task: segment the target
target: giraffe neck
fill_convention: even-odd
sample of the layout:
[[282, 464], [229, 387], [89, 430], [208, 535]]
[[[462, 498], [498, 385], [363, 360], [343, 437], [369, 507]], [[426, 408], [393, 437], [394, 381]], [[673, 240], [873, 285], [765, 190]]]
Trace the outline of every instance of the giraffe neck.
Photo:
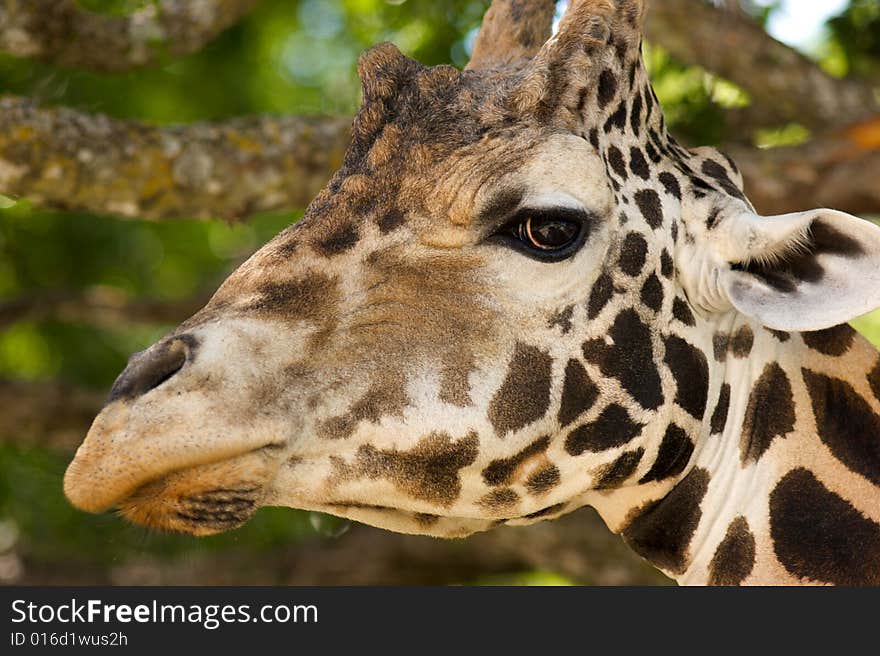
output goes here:
[[682, 584], [786, 584], [791, 583], [880, 584], [880, 362], [873, 346], [847, 326], [817, 333], [795, 334], [776, 333], [750, 324], [738, 315], [728, 315], [717, 325], [706, 347], [712, 362], [706, 417], [693, 440], [696, 447], [686, 470], [665, 490], [644, 496], [636, 486], [592, 502], [614, 530], [618, 530], [636, 551]]

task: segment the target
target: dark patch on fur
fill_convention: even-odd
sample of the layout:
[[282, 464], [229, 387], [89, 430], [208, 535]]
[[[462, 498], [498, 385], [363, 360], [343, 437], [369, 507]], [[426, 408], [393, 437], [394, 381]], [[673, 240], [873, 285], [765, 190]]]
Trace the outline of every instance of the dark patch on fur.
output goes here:
[[721, 434], [726, 426], [729, 410], [731, 389], [729, 384], [726, 383], [722, 385], [716, 406], [711, 418], [710, 425], [711, 434]]
[[315, 246], [319, 252], [325, 256], [330, 257], [346, 252], [355, 246], [359, 240], [359, 235], [356, 224], [350, 223], [345, 223], [338, 227], [329, 235], [316, 242]]
[[507, 509], [516, 504], [519, 500], [519, 495], [513, 490], [509, 488], [501, 488], [503, 489], [494, 490], [486, 494], [478, 501], [478, 505], [489, 510], [495, 511]]
[[656, 274], [651, 274], [646, 281], [641, 291], [640, 296], [642, 302], [648, 307], [656, 312], [661, 309], [664, 299], [663, 286]]
[[670, 335], [665, 339], [666, 351], [664, 360], [669, 367], [676, 381], [677, 389], [675, 400], [677, 404], [697, 419], [702, 419], [706, 409], [709, 382], [708, 363], [705, 355], [689, 343], [678, 336]]
[[709, 573], [708, 584], [715, 586], [740, 586], [748, 577], [754, 568], [756, 552], [756, 542], [745, 517], [739, 516], [731, 522], [724, 538], [718, 547], [709, 565]]
[[661, 569], [678, 574], [683, 573], [687, 567], [689, 546], [701, 518], [700, 504], [707, 491], [710, 478], [709, 473], [705, 470], [697, 468], [693, 470], [662, 499], [650, 504], [636, 516], [622, 532], [625, 541], [640, 555]]
[[675, 424], [670, 424], [665, 433], [656, 458], [650, 470], [638, 482], [642, 484], [654, 481], [658, 481], [676, 476], [682, 473], [687, 465], [694, 450], [694, 445], [684, 430]]
[[563, 334], [568, 334], [572, 328], [572, 319], [575, 306], [571, 305], [557, 313], [551, 318], [548, 324], [550, 328], [558, 327], [561, 328]]
[[583, 365], [577, 359], [570, 359], [566, 367], [561, 404], [558, 419], [561, 426], [566, 427], [591, 408], [595, 403], [599, 395], [598, 387], [592, 381]]
[[405, 382], [402, 376], [397, 375], [378, 380], [372, 385], [365, 395], [358, 400], [346, 414], [325, 421], [318, 429], [318, 434], [324, 439], [344, 439], [349, 437], [355, 430], [361, 421], [376, 423], [384, 416], [388, 415], [399, 416], [403, 409], [409, 402], [405, 389]]
[[630, 118], [631, 127], [635, 136], [640, 136], [641, 132], [642, 122], [641, 116], [643, 105], [643, 101], [640, 93], [635, 96], [633, 101]]
[[600, 74], [597, 87], [597, 97], [600, 109], [604, 109], [614, 98], [617, 92], [618, 85], [616, 76], [610, 69], [606, 69]]
[[614, 295], [614, 284], [612, 279], [607, 273], [602, 273], [598, 278], [591, 291], [588, 303], [588, 318], [592, 320], [598, 317], [599, 315]]
[[635, 195], [635, 200], [642, 214], [649, 226], [653, 229], [657, 229], [662, 225], [663, 219], [662, 206], [660, 198], [655, 190], [649, 189], [639, 190]]
[[645, 408], [651, 410], [658, 408], [663, 402], [662, 388], [659, 373], [655, 362], [650, 330], [642, 321], [633, 309], [626, 309], [619, 314], [610, 330], [610, 335], [614, 343], [610, 347], [602, 340], [595, 340], [585, 343], [583, 347], [584, 354], [587, 360], [599, 366], [603, 375], [618, 379], [626, 391]]
[[771, 329], [768, 329], [769, 331], [776, 339], [782, 343], [788, 342], [791, 337], [790, 333], [784, 331], [780, 331]]
[[676, 176], [668, 172], [662, 172], [659, 176], [659, 180], [664, 187], [667, 193], [679, 200], [682, 198], [682, 194], [680, 184]]
[[636, 147], [632, 147], [630, 153], [630, 170], [642, 179], [647, 180], [650, 178], [650, 169], [647, 161], [642, 151]]
[[606, 407], [595, 421], [574, 429], [566, 438], [565, 447], [568, 454], [576, 457], [587, 451], [597, 453], [626, 444], [639, 435], [644, 426], [633, 421], [625, 408], [616, 404]]
[[719, 217], [721, 211], [719, 207], [714, 207], [710, 212], [705, 222], [707, 230], [712, 230]]
[[795, 419], [794, 401], [790, 382], [784, 370], [774, 361], [767, 365], [751, 391], [742, 426], [740, 447], [742, 463], [757, 462], [770, 446], [774, 439], [784, 437], [794, 429]]
[[833, 455], [849, 469], [861, 475], [875, 485], [880, 487], [880, 419], [865, 399], [859, 395], [851, 385], [844, 381], [803, 369], [802, 373], [810, 397], [820, 439], [829, 448]]
[[508, 188], [499, 192], [490, 198], [483, 207], [481, 207], [476, 216], [475, 222], [480, 225], [492, 224], [496, 223], [512, 214], [522, 204], [525, 194], [524, 190], [519, 188], [512, 189]]
[[505, 381], [495, 395], [488, 410], [489, 419], [500, 437], [515, 431], [544, 416], [549, 406], [550, 398], [552, 359], [548, 354], [533, 346], [517, 343], [514, 354], [510, 363]]
[[721, 363], [726, 362], [729, 349], [730, 337], [728, 334], [719, 332], [713, 335], [713, 352], [715, 360]]
[[731, 337], [729, 345], [730, 350], [734, 357], [741, 359], [747, 358], [751, 353], [754, 342], [754, 334], [749, 326], [745, 325], [737, 330]]
[[621, 152], [616, 146], [610, 146], [607, 153], [608, 162], [614, 172], [622, 179], [626, 179], [627, 175], [625, 162]]
[[661, 273], [665, 278], [670, 279], [673, 277], [675, 271], [674, 266], [674, 262], [671, 256], [666, 249], [663, 249], [661, 256]]
[[842, 585], [880, 585], [880, 526], [866, 518], [848, 502], [828, 489], [806, 468], [797, 468], [788, 473], [770, 494], [770, 531], [776, 556], [781, 564], [793, 575], [810, 581]]
[[645, 264], [648, 250], [648, 244], [644, 237], [639, 233], [631, 232], [626, 237], [621, 249], [619, 264], [623, 272], [630, 276], [636, 277], [640, 275]]
[[855, 338], [856, 332], [852, 327], [847, 324], [841, 325], [820, 331], [802, 333], [803, 338], [808, 347], [823, 354], [833, 356], [843, 356], [850, 348]]
[[524, 463], [531, 459], [544, 453], [550, 445], [550, 437], [542, 437], [526, 447], [516, 454], [510, 457], [491, 461], [482, 473], [483, 478], [487, 485], [493, 486], [506, 485], [512, 482], [516, 470]]
[[475, 462], [478, 454], [478, 437], [474, 432], [455, 442], [447, 434], [435, 433], [423, 438], [412, 450], [400, 451], [394, 449], [380, 450], [370, 445], [363, 445], [358, 449], [354, 464], [349, 467], [342, 464], [342, 477], [367, 477], [374, 480], [382, 478], [391, 481], [398, 489], [414, 498], [429, 501], [448, 508], [460, 495], [461, 485], [459, 471]]
[[[302, 279], [279, 282], [265, 282], [257, 290], [258, 298], [244, 306], [243, 310], [247, 313], [253, 313], [283, 317], [286, 321], [309, 320], [317, 320], [328, 315], [328, 303], [334, 303], [338, 293], [336, 280], [316, 274]], [[222, 287], [217, 296], [225, 291]]]
[[722, 189], [730, 195], [741, 200], [746, 200], [741, 189], [731, 180], [726, 169], [720, 164], [712, 160], [707, 160], [703, 162], [702, 169], [703, 173], [710, 176], [718, 182]]
[[405, 217], [402, 211], [396, 208], [392, 208], [378, 216], [377, 220], [377, 224], [382, 234], [388, 234], [405, 223]]
[[621, 131], [625, 129], [627, 114], [627, 107], [625, 99], [619, 105], [615, 111], [607, 120], [604, 126], [604, 131], [607, 135], [615, 128]]
[[548, 464], [529, 476], [525, 483], [526, 489], [533, 495], [541, 495], [557, 485], [560, 481], [560, 473], [558, 468], [554, 465]]
[[679, 297], [676, 296], [673, 302], [673, 315], [677, 320], [686, 325], [692, 327], [696, 325], [696, 321], [688, 303]]
[[603, 468], [600, 472], [597, 472], [597, 481], [593, 488], [599, 490], [604, 490], [613, 489], [621, 486], [625, 481], [631, 477], [638, 467], [645, 452], [644, 448], [640, 447], [637, 450], [625, 452], [621, 455], [612, 463]]

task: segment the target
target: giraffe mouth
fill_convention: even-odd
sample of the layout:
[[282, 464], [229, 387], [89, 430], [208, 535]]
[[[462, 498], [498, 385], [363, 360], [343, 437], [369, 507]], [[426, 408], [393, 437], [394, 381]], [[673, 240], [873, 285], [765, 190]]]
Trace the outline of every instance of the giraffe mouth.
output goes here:
[[[101, 485], [100, 475], [112, 469], [102, 458], [75, 458], [65, 477], [65, 494], [74, 506], [89, 512], [102, 512], [116, 507], [122, 516], [135, 523], [154, 529], [182, 532], [197, 535], [209, 535], [233, 529], [247, 522], [260, 506], [276, 472], [283, 445], [271, 443], [213, 461], [185, 464], [175, 469], [157, 472], [120, 470], [107, 485]], [[134, 460], [129, 458], [122, 462], [130, 463]]]
[[244, 484], [236, 486], [209, 489], [183, 494], [164, 494], [168, 482], [161, 478], [140, 488], [130, 497], [120, 504], [120, 511], [126, 519], [149, 528], [187, 533], [200, 536], [216, 534], [237, 528], [246, 523], [258, 509], [261, 493], [261, 486]]
[[270, 444], [218, 462], [172, 471], [144, 484], [115, 504], [126, 519], [149, 528], [187, 533], [200, 536], [215, 534], [237, 528], [247, 522], [263, 504], [277, 468], [277, 454], [281, 449], [280, 445]]

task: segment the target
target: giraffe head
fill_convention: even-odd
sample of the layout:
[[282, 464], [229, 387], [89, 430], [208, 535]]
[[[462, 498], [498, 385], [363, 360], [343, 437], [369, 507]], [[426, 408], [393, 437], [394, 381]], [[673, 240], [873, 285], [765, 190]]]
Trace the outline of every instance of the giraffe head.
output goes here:
[[776, 330], [818, 330], [880, 305], [880, 265], [866, 254], [880, 252], [879, 231], [853, 217], [825, 211], [775, 218], [759, 218], [744, 197], [735, 165], [713, 150], [684, 151], [670, 136], [640, 60], [642, 1], [572, 0], [557, 34], [549, 39], [553, 1], [496, 0], [487, 15], [468, 70], [422, 66], [386, 43], [367, 52], [359, 62], [364, 97], [344, 164], [297, 224], [270, 241], [226, 280], [205, 308], [147, 350], [132, 357], [66, 474], [65, 493], [76, 506], [94, 512], [117, 506], [133, 521], [202, 535], [236, 527], [264, 504], [323, 511], [403, 532], [458, 536], [504, 523], [528, 523], [648, 487], [658, 497], [670, 489], [688, 465], [706, 413], [712, 331], [701, 328], [723, 314], [738, 311]]

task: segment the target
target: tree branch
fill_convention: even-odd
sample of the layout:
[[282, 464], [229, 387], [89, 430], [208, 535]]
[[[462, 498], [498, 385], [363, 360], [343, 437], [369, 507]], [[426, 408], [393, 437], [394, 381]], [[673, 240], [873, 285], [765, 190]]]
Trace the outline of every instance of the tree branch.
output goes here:
[[28, 446], [42, 447], [71, 454], [83, 439], [92, 421], [103, 404], [107, 393], [82, 389], [55, 381], [47, 382], [0, 381], [0, 416], [4, 417], [0, 430], [0, 438], [5, 442]]
[[177, 324], [193, 314], [209, 300], [210, 294], [202, 293], [193, 298], [176, 300], [140, 299], [131, 299], [121, 290], [110, 287], [93, 287], [82, 291], [61, 291], [39, 294], [29, 293], [8, 301], [0, 302], [0, 330], [20, 321], [38, 321], [48, 319], [85, 323], [112, 328], [134, 323], [158, 323]]
[[745, 181], [746, 194], [761, 212], [767, 214], [779, 214], [819, 207], [828, 207], [859, 215], [880, 215], [880, 185], [876, 182], [880, 168], [880, 116], [868, 120], [801, 146], [761, 150], [736, 145], [726, 149], [741, 168]]
[[848, 125], [880, 112], [873, 90], [869, 84], [852, 79], [839, 79], [829, 76], [814, 63], [793, 49], [773, 39], [754, 21], [742, 12], [733, 12], [715, 7], [702, 0], [656, 0], [652, 5], [647, 26], [647, 36], [686, 64], [701, 66], [736, 83], [750, 93], [754, 100], [766, 114], [767, 124], [794, 121], [819, 131]]
[[[160, 128], [83, 114], [67, 109], [40, 109], [24, 98], [0, 99], [0, 193], [26, 197], [45, 207], [142, 218], [161, 219], [192, 217], [241, 218], [258, 211], [304, 207], [340, 164], [349, 136], [349, 119], [251, 117], [222, 123]], [[798, 147], [761, 150], [739, 146], [727, 148], [743, 169], [748, 194], [762, 213], [781, 213], [824, 205], [859, 214], [880, 214], [880, 188], [875, 181], [880, 153], [880, 115]], [[150, 317], [150, 312], [127, 307], [119, 309], [123, 314]], [[161, 310], [156, 310], [156, 320], [163, 321]]]
[[246, 117], [218, 124], [203, 123], [164, 128], [84, 114], [68, 109], [43, 109], [26, 99], [10, 97], [0, 100], [0, 193], [24, 196], [45, 207], [153, 219], [191, 217], [240, 218], [261, 210], [304, 208], [341, 162], [349, 137], [350, 120], [309, 117]]
[[38, 58], [62, 66], [85, 68], [105, 72], [119, 72], [152, 63], [166, 55], [177, 57], [197, 51], [220, 33], [237, 22], [261, 0], [162, 0], [158, 4], [151, 3], [127, 16], [112, 16], [84, 10], [73, 0], [0, 0], [0, 49], [17, 56]]

